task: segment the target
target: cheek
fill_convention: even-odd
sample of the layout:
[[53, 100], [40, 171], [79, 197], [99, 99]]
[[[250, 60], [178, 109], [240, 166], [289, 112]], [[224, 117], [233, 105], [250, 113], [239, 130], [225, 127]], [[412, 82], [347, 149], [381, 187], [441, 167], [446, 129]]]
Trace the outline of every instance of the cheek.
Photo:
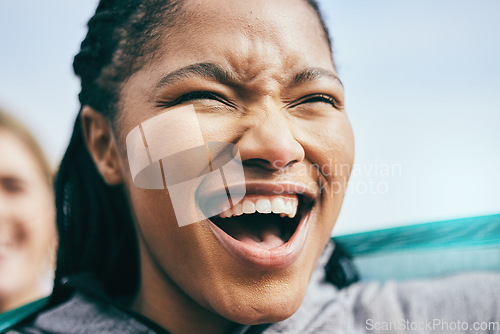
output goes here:
[[146, 266], [149, 268], [155, 268], [161, 273], [160, 276], [166, 275], [173, 278], [172, 275], [182, 273], [183, 277], [188, 277], [189, 272], [184, 272], [185, 268], [189, 267], [186, 259], [190, 258], [184, 254], [190, 249], [186, 245], [190, 240], [182, 233], [182, 229], [178, 227], [174, 211], [167, 193], [165, 190], [148, 190], [138, 189], [133, 185], [129, 192], [129, 197], [139, 239], [141, 254], [141, 262], [148, 263], [156, 263], [152, 266]]
[[351, 126], [345, 114], [342, 113], [323, 120], [314, 121], [314, 124], [310, 124], [306, 127], [300, 127], [300, 140], [306, 151], [306, 157], [318, 170], [324, 182], [328, 184], [339, 182], [346, 185], [350, 175], [354, 159], [354, 138]]
[[135, 185], [131, 185], [128, 191], [132, 210], [136, 218], [140, 231], [146, 233], [165, 233], [177, 226], [172, 206], [167, 192], [163, 190], [149, 190], [137, 188]]
[[161, 263], [161, 266], [169, 273], [176, 273], [189, 266], [186, 265], [195, 249], [196, 230], [199, 229], [198, 224], [192, 224], [187, 226], [179, 227], [171, 201], [169, 194], [166, 190], [149, 190], [139, 189], [133, 185], [129, 192], [129, 196], [137, 230], [139, 235], [140, 242], [146, 245], [150, 256], [154, 257], [156, 262]]
[[[209, 237], [210, 232], [200, 223], [196, 223], [181, 227], [178, 226], [174, 210], [167, 191], [151, 190], [144, 190], [132, 187], [129, 191], [129, 196], [135, 220], [141, 246], [142, 275], [146, 275], [143, 279], [152, 276], [163, 277], [164, 282], [172, 281], [185, 292], [193, 298], [206, 305], [203, 295], [209, 295], [214, 290], [220, 291], [215, 285], [219, 280], [213, 277], [219, 277], [218, 271], [224, 262], [224, 258], [216, 244], [216, 240]], [[207, 282], [211, 282], [211, 286], [205, 286]], [[156, 273], [151, 276], [151, 270]]]
[[331, 117], [327, 120], [311, 122], [308, 127], [301, 127], [298, 136], [306, 151], [306, 158], [309, 163], [313, 165], [318, 176], [321, 181], [321, 194], [322, 198], [321, 205], [321, 219], [325, 220], [317, 227], [322, 229], [319, 234], [328, 238], [339, 214], [347, 187], [354, 160], [354, 139], [351, 126], [345, 114], [338, 114]]
[[231, 142], [247, 129], [244, 122], [238, 117], [227, 113], [219, 115], [204, 113], [198, 113], [198, 119], [204, 140], [208, 142]]
[[26, 288], [27, 283], [33, 285], [33, 280], [39, 279], [40, 275], [45, 275], [53, 269], [57, 236], [55, 224], [55, 210], [53, 202], [53, 198], [49, 190], [44, 185], [39, 189], [34, 186], [30, 187], [30, 192], [25, 194], [10, 202], [11, 206], [11, 213], [5, 223], [7, 229], [2, 229], [2, 237], [7, 237], [13, 248], [12, 257], [6, 262], [4, 266], [0, 266], [0, 281], [4, 280], [2, 286], [9, 286], [13, 289], [21, 287]]
[[38, 258], [43, 254], [47, 254], [47, 248], [54, 243], [56, 237], [55, 226], [55, 211], [52, 194], [44, 188], [42, 189], [32, 189], [27, 193], [12, 202], [12, 221], [15, 227], [14, 240], [17, 244], [32, 250], [32, 255]]

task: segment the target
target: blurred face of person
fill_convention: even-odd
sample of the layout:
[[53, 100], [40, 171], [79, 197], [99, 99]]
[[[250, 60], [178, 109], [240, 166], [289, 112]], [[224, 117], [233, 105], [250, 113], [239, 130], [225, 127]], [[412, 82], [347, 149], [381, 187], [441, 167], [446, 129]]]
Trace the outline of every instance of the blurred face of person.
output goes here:
[[0, 275], [0, 312], [20, 306], [43, 296], [43, 285], [51, 274], [53, 267], [51, 258], [53, 254], [55, 243], [55, 212], [52, 192], [39, 164], [32, 153], [21, 140], [8, 130], [0, 128]]
[[[84, 124], [98, 124], [87, 126], [88, 143], [98, 167], [108, 180], [119, 183], [112, 171], [114, 165], [125, 185], [137, 224], [141, 256], [141, 285], [134, 308], [174, 332], [197, 326], [205, 332], [217, 325], [220, 333], [232, 322], [251, 324], [275, 322], [290, 317], [301, 304], [309, 280], [334, 225], [340, 209], [353, 159], [353, 134], [345, 112], [343, 87], [337, 76], [327, 41], [317, 16], [307, 3], [301, 0], [251, 1], [217, 0], [213, 1], [187, 1], [183, 3], [183, 16], [164, 35], [153, 60], [133, 75], [122, 86], [114, 143], [110, 146], [99, 126], [99, 117], [88, 108], [83, 111]], [[194, 105], [205, 142], [232, 143], [238, 147], [244, 167], [247, 193], [244, 215], [228, 218], [216, 217], [182, 227], [178, 227], [168, 191], [140, 189], [132, 182], [126, 150], [126, 136], [137, 125], [161, 113], [186, 105]], [[298, 211], [293, 219], [284, 217], [280, 213], [257, 214], [246, 201], [279, 212], [282, 202]], [[193, 133], [185, 133], [186, 139], [197, 134]]]

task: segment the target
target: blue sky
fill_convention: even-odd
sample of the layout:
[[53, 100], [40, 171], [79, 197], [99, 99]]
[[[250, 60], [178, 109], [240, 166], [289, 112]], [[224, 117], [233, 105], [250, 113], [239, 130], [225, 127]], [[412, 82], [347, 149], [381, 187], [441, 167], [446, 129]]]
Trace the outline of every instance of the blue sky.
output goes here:
[[375, 176], [373, 172], [364, 172], [352, 177], [352, 186], [373, 181], [388, 185], [389, 190], [384, 194], [358, 191], [347, 196], [336, 232], [367, 229], [417, 222], [472, 216], [500, 212], [500, 22], [498, 18], [500, 2], [487, 0], [471, 1], [430, 0], [412, 1], [325, 1], [323, 3], [334, 41], [336, 59], [341, 77], [346, 87], [347, 106], [356, 137], [356, 162], [362, 165], [401, 165], [400, 173], [387, 177]]
[[[500, 213], [500, 19], [500, 2], [492, 0], [349, 1], [323, 0], [322, 4], [334, 39], [334, 52], [340, 76], [346, 88], [347, 106], [356, 137], [356, 165], [335, 233], [339, 234], [414, 223], [495, 213]], [[79, 83], [72, 73], [71, 62], [86, 31], [85, 26], [98, 1], [80, 0], [46, 0], [42, 2], [32, 1], [0, 1], [0, 106], [15, 114], [35, 132], [55, 165], [67, 145], [78, 106]]]

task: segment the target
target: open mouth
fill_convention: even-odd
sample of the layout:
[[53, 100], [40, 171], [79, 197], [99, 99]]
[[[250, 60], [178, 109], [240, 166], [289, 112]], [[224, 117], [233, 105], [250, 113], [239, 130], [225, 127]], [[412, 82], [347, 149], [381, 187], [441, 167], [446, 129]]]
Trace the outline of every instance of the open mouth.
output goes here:
[[206, 214], [208, 226], [223, 247], [229, 254], [249, 268], [261, 270], [273, 270], [282, 269], [289, 266], [296, 261], [304, 248], [310, 225], [309, 220], [320, 191], [314, 187], [308, 187], [304, 184], [288, 182], [278, 183], [268, 183], [246, 182], [246, 195], [238, 198], [238, 203], [228, 203], [228, 195], [234, 193], [234, 189], [239, 189], [237, 185], [223, 189], [213, 190], [208, 187], [201, 188], [198, 199], [199, 208]]
[[269, 249], [279, 247], [287, 243], [296, 231], [303, 217], [307, 212], [308, 207], [301, 195], [294, 194], [292, 195], [278, 195], [274, 196], [252, 195], [246, 196], [242, 201], [231, 208], [214, 217], [209, 220], [231, 237], [246, 244], [251, 244], [262, 248]]

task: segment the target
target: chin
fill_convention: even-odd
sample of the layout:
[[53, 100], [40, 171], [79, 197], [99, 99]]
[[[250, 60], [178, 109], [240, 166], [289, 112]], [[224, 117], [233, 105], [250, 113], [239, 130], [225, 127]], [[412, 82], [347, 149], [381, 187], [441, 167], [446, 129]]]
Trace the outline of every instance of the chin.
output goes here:
[[[278, 322], [289, 318], [296, 312], [302, 303], [306, 292], [308, 279], [304, 276], [302, 277], [284, 277], [273, 279], [268, 279], [252, 287], [246, 286], [233, 287], [233, 289], [225, 289], [223, 293], [219, 291], [215, 296], [216, 290], [213, 291], [215, 300], [210, 304], [213, 311], [226, 319], [240, 324], [253, 325]], [[297, 274], [302, 276], [302, 272]]]
[[293, 315], [299, 308], [303, 300], [303, 293], [296, 296], [289, 296], [286, 298], [278, 298], [270, 300], [265, 295], [257, 297], [249, 296], [247, 303], [237, 303], [231, 307], [220, 310], [220, 315], [229, 320], [240, 324], [249, 325], [255, 325], [267, 323], [276, 323], [287, 319]]

